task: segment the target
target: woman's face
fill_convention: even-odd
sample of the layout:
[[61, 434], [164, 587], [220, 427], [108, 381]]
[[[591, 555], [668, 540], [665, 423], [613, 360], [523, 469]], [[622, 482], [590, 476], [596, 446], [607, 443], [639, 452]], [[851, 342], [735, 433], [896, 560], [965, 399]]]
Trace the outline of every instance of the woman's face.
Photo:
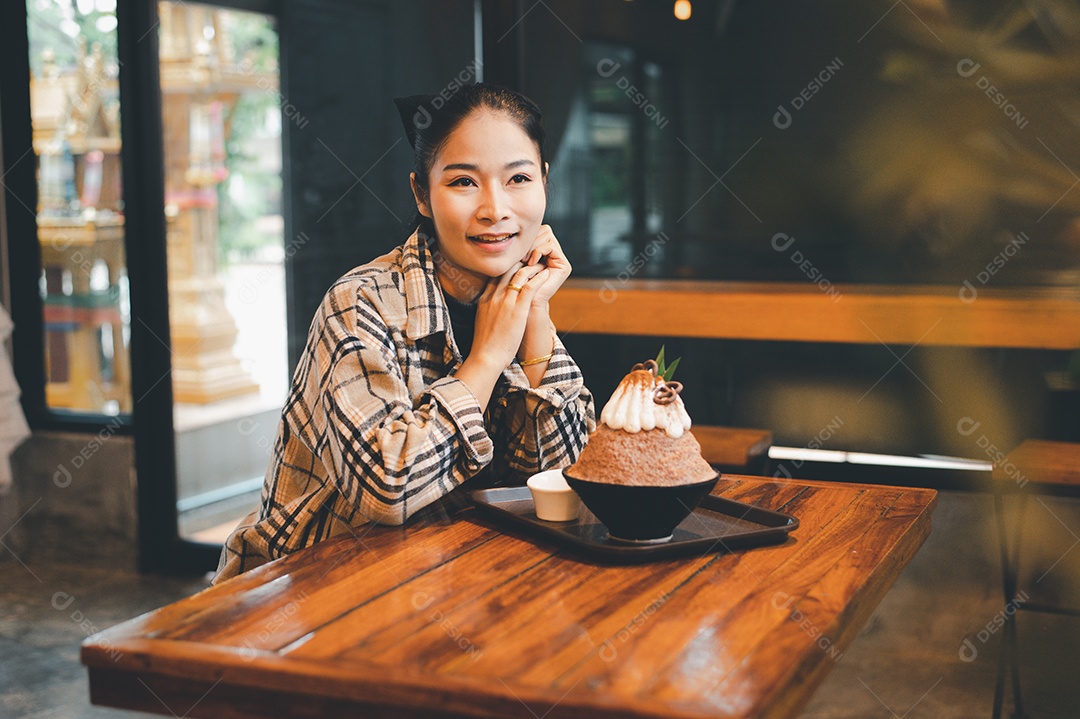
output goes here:
[[465, 118], [449, 136], [436, 156], [428, 178], [429, 191], [428, 202], [416, 201], [421, 213], [433, 219], [437, 237], [436, 262], [443, 288], [456, 298], [469, 302], [481, 292], [488, 279], [502, 275], [524, 258], [532, 247], [541, 225], [546, 206], [546, 195], [538, 148], [529, 136], [507, 115], [489, 110], [477, 110]]

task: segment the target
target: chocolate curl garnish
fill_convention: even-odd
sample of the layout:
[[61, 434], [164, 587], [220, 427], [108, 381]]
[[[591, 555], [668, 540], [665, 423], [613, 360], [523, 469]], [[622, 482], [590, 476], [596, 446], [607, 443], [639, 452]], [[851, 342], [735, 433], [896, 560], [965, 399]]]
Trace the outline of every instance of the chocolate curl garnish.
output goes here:
[[653, 397], [655, 404], [666, 405], [675, 401], [682, 389], [681, 382], [662, 382], [661, 385], [655, 388]]
[[658, 366], [655, 360], [650, 359], [643, 363], [638, 363], [632, 366], [632, 371], [643, 370], [649, 370], [655, 378], [658, 374]]

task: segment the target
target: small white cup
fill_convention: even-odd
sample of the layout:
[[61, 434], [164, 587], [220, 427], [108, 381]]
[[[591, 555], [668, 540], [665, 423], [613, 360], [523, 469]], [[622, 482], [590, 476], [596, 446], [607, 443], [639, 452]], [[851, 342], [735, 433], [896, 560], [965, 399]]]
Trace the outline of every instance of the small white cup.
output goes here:
[[530, 477], [527, 481], [527, 485], [533, 497], [537, 517], [543, 521], [562, 522], [571, 521], [577, 519], [580, 511], [581, 503], [579, 498], [570, 487], [563, 476], [562, 469], [554, 469], [538, 473]]

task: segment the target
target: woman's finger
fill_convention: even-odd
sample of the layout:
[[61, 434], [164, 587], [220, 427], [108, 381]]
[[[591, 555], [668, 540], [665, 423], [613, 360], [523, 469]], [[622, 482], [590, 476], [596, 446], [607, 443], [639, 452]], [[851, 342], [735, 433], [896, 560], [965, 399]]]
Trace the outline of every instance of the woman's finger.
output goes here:
[[545, 269], [545, 266], [537, 264], [538, 265], [528, 265], [521, 267], [512, 274], [510, 280], [506, 285], [506, 289], [512, 291], [520, 291], [519, 288], [523, 288], [534, 276]]
[[523, 262], [516, 263], [498, 278], [493, 278], [492, 282], [495, 282], [498, 288], [503, 289], [509, 285], [518, 271], [527, 266]]
[[545, 267], [531, 277], [529, 279], [526, 284], [526, 288], [530, 293], [534, 293], [545, 284], [553, 273], [549, 268]]
[[565, 255], [561, 246], [554, 234], [549, 232], [545, 240], [541, 249], [546, 253], [544, 265], [549, 271], [533, 298], [534, 301], [546, 301], [551, 299], [569, 276], [572, 270], [569, 260]]
[[530, 266], [535, 265], [544, 254], [541, 245], [534, 245], [534, 247], [530, 249], [525, 258], [525, 265]]
[[558, 240], [553, 235], [546, 244], [546, 255], [550, 264], [554, 261], [564, 262], [566, 259], [565, 253]]
[[551, 242], [555, 240], [555, 236], [549, 225], [541, 225], [540, 229], [534, 242], [524, 261], [528, 265], [534, 265], [541, 261], [541, 259], [549, 254], [551, 250]]

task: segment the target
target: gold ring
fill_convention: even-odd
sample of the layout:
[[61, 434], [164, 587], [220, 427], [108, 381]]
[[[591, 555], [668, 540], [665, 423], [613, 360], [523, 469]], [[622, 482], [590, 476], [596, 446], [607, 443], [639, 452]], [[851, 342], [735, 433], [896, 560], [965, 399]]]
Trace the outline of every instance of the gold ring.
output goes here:
[[507, 289], [519, 292], [523, 290], [524, 288], [523, 286], [519, 286], [512, 283], [507, 284]]

